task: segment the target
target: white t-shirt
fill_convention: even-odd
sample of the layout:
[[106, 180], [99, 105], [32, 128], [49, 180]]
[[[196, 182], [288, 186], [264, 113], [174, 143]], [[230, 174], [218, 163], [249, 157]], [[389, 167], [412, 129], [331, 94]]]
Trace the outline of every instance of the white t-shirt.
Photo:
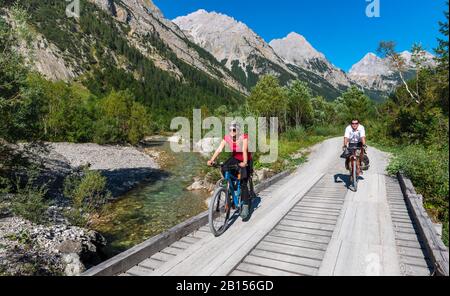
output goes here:
[[358, 143], [362, 142], [362, 138], [366, 136], [365, 129], [363, 125], [359, 125], [359, 126], [355, 132], [350, 124], [346, 129], [344, 138], [345, 137], [349, 139], [349, 143]]

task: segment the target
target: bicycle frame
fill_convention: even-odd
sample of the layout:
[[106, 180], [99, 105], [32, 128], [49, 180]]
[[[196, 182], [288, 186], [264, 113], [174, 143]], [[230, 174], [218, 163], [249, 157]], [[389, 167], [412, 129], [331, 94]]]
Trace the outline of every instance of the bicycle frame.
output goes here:
[[[231, 195], [233, 199], [234, 205], [235, 205], [240, 208], [241, 206], [241, 183], [239, 179], [234, 176], [228, 171], [226, 172], [225, 173], [225, 180], [228, 181], [228, 187], [230, 188], [227, 188], [228, 192], [232, 194]], [[235, 189], [233, 185], [233, 181], [234, 182], [237, 181], [237, 188]]]
[[[361, 156], [363, 150], [362, 149], [358, 147], [359, 148], [351, 148], [352, 151], [352, 155], [350, 157], [350, 161], [351, 175], [353, 175], [353, 164], [356, 160], [357, 162], [357, 169], [361, 170], [360, 169], [360, 160], [358, 156], [357, 157], [357, 152], [358, 150], [362, 151], [360, 153]], [[360, 175], [358, 171], [357, 174], [358, 177]]]

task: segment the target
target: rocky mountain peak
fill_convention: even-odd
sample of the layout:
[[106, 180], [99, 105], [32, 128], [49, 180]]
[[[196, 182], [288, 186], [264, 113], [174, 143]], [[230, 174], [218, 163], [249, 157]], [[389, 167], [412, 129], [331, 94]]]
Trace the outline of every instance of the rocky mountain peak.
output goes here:
[[324, 55], [316, 50], [305, 38], [305, 37], [297, 33], [293, 32], [282, 39], [277, 39], [273, 40], [269, 43], [280, 56], [288, 62], [294, 64], [302, 63], [304, 60], [309, 59], [316, 58], [325, 59]]
[[307, 70], [319, 75], [325, 79], [335, 87], [346, 86], [350, 85], [349, 80], [345, 73], [336, 67], [326, 59], [325, 55], [317, 50], [307, 41], [305, 37], [295, 32], [293, 32], [281, 39], [271, 40], [270, 45], [281, 58], [287, 63]]

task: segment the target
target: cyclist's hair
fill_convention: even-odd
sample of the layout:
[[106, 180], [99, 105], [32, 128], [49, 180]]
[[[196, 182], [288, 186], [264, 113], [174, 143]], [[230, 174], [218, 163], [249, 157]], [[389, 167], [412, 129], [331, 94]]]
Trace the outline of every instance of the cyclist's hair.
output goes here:
[[241, 126], [239, 122], [237, 121], [232, 121], [229, 125], [228, 127], [229, 129], [234, 128], [238, 131], [242, 130], [241, 129]]

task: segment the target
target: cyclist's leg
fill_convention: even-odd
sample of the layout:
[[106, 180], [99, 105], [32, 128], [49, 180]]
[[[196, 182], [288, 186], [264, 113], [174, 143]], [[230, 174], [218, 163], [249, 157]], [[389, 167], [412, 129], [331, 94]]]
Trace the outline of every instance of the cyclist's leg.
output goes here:
[[249, 163], [248, 168], [249, 182], [250, 198], [256, 197], [256, 193], [254, 191], [253, 176], [254, 172], [253, 165], [253, 160], [250, 160]]
[[241, 199], [242, 203], [241, 216], [244, 220], [248, 217], [250, 210], [250, 197], [248, 181], [249, 181], [248, 176], [247, 168], [243, 168], [241, 171]]
[[248, 205], [249, 203], [250, 196], [249, 191], [249, 185], [248, 183], [250, 175], [250, 168], [248, 165], [246, 168], [242, 168], [240, 169], [241, 177], [241, 199], [243, 203]]
[[364, 152], [363, 143], [361, 142], [358, 143], [358, 147], [360, 150], [360, 155], [358, 161], [358, 171], [359, 173], [357, 174], [362, 175], [363, 173], [362, 168], [362, 164], [364, 157]]

